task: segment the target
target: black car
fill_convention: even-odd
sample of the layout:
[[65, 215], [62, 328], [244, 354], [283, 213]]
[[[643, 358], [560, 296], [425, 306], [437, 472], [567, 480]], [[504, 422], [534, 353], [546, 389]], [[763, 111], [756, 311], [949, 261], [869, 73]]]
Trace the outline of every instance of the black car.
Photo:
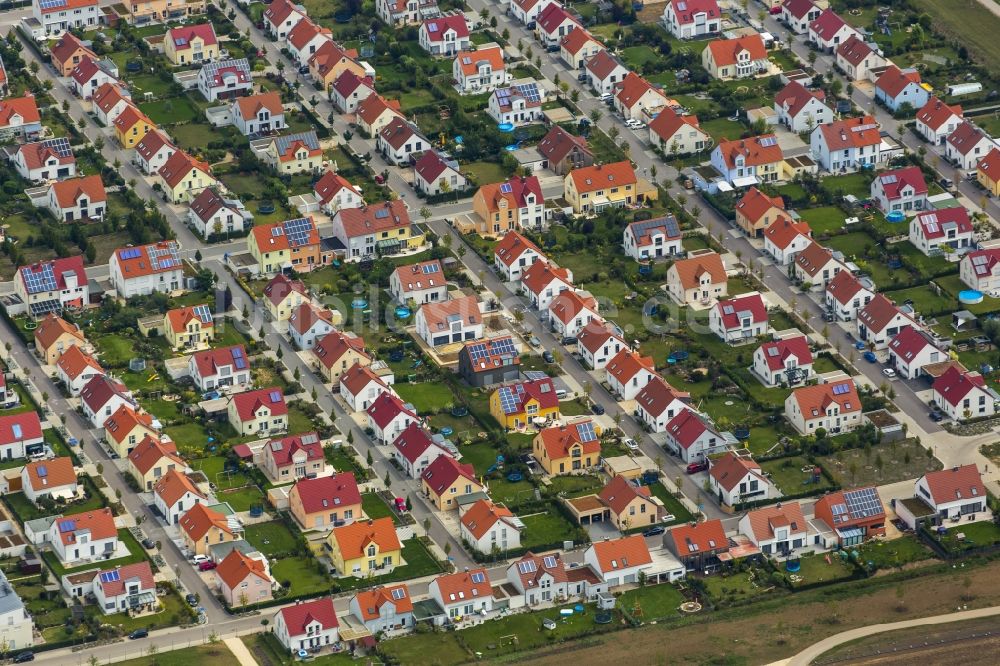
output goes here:
[[953, 181], [948, 178], [941, 178], [938, 183], [944, 190], [949, 191], [953, 189], [954, 185]]
[[13, 663], [24, 663], [32, 661], [35, 659], [35, 655], [29, 651], [25, 651], [27, 652], [22, 652], [13, 658]]
[[156, 543], [151, 539], [147, 537], [142, 540], [141, 543], [145, 548], [151, 550], [156, 548]]
[[149, 633], [147, 629], [136, 629], [128, 635], [129, 639], [134, 640], [143, 638], [148, 637]]
[[595, 402], [591, 407], [591, 411], [596, 415], [603, 415], [605, 412], [605, 408], [601, 405]]
[[584, 72], [585, 73], [582, 73], [578, 74], [577, 79], [579, 82], [583, 82], [583, 83], [587, 82], [589, 78], [588, 74]]
[[543, 360], [548, 363], [554, 363], [555, 361], [554, 355], [549, 351], [543, 351], [542, 356]]
[[198, 607], [198, 599], [197, 595], [193, 594], [187, 594], [185, 597], [186, 602], [192, 607]]
[[929, 417], [932, 421], [937, 422], [941, 422], [944, 418], [944, 414], [940, 411], [934, 410], [929, 413]]
[[567, 336], [561, 338], [561, 344], [566, 345], [572, 345], [577, 344], [578, 341], [577, 337]]
[[642, 533], [642, 536], [649, 537], [661, 535], [665, 532], [665, 528], [662, 526], [657, 526], [647, 530]]

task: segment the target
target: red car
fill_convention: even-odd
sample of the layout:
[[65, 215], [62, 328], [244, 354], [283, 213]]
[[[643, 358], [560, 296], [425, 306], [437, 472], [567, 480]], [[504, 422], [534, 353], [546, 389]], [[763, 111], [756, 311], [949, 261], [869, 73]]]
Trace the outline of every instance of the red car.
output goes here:
[[211, 560], [206, 560], [208, 561], [201, 562], [198, 566], [199, 571], [208, 571], [217, 568], [217, 563]]
[[780, 6], [773, 6], [769, 9], [769, 13], [772, 15], [777, 15], [782, 13], [782, 7]]
[[708, 469], [708, 461], [699, 462], [691, 463], [686, 467], [686, 474], [694, 474]]

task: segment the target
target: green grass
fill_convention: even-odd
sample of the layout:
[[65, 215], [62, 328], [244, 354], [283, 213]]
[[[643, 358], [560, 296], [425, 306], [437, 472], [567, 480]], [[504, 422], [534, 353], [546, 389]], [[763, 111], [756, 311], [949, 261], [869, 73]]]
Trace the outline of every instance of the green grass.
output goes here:
[[741, 601], [766, 595], [774, 591], [774, 585], [769, 578], [769, 574], [765, 571], [757, 569], [749, 571], [715, 575], [706, 577], [704, 581], [708, 595], [718, 602], [728, 602]]
[[[943, 277], [935, 280], [938, 285], [954, 299], [955, 305], [955, 309], [959, 309], [957, 298], [959, 292], [968, 288], [961, 280], [957, 274]], [[962, 305], [961, 308], [966, 309], [977, 315], [1000, 311], [1000, 300], [987, 295], [981, 303], [974, 305]]]
[[872, 562], [879, 568], [893, 568], [902, 566], [908, 563], [933, 558], [933, 553], [912, 533], [890, 541], [871, 541], [858, 548], [860, 552], [860, 559], [863, 563]]
[[996, 63], [1000, 58], [1000, 43], [995, 36], [996, 16], [979, 2], [969, 3], [957, 3], [952, 0], [915, 0], [913, 4], [920, 11], [924, 11], [932, 17], [935, 30], [943, 32], [967, 46], [975, 59], [982, 63]]
[[204, 455], [208, 446], [207, 441], [208, 431], [203, 424], [192, 421], [176, 425], [166, 426], [164, 430], [178, 446], [178, 451], [185, 456], [195, 456]]
[[171, 125], [194, 121], [201, 115], [197, 107], [186, 97], [177, 97], [169, 99], [147, 102], [138, 106], [156, 125]]
[[592, 492], [599, 491], [604, 485], [602, 481], [599, 477], [592, 475], [565, 475], [552, 477], [550, 488], [555, 493], [560, 494], [564, 493], [568, 496], [575, 497]]
[[798, 586], [809, 585], [819, 583], [828, 583], [849, 578], [856, 572], [852, 566], [843, 562], [835, 553], [830, 553], [830, 563], [828, 564], [824, 555], [817, 555], [800, 557], [800, 571], [796, 574], [803, 579], [794, 585]]
[[170, 134], [178, 146], [186, 150], [192, 150], [197, 148], [206, 146], [210, 143], [219, 139], [221, 130], [206, 124], [188, 122], [188, 123], [177, 124], [170, 128]]
[[574, 417], [589, 414], [591, 410], [583, 403], [581, 399], [574, 399], [572, 400], [564, 401], [560, 402], [559, 407], [560, 414], [564, 417]]
[[301, 433], [313, 431], [317, 429], [317, 423], [298, 404], [294, 404], [288, 408], [288, 433]]
[[97, 349], [100, 362], [106, 367], [123, 367], [128, 365], [129, 360], [135, 356], [134, 348], [135, 342], [129, 338], [115, 334], [105, 334], [92, 337], [91, 341]]
[[802, 218], [808, 222], [815, 235], [828, 234], [838, 232], [843, 226], [844, 219], [848, 216], [838, 208], [833, 206], [824, 206], [799, 211]]
[[571, 522], [562, 515], [556, 507], [551, 507], [549, 511], [519, 517], [526, 527], [521, 535], [521, 545], [523, 549], [530, 550], [537, 549], [541, 546], [560, 547], [562, 541], [569, 540], [579, 543], [584, 533]]
[[773, 483], [786, 494], [795, 494], [811, 490], [816, 490], [833, 487], [831, 483], [821, 475], [818, 482], [814, 484], [805, 483], [810, 480], [812, 475], [811, 471], [803, 473], [802, 469], [807, 467], [811, 470], [814, 466], [804, 458], [796, 456], [797, 457], [784, 458], [765, 462], [761, 464], [762, 470], [769, 473]]
[[[939, 535], [938, 539], [945, 548], [952, 552], [960, 552], [992, 545], [1000, 543], [1000, 527], [987, 520], [970, 523], [962, 523], [948, 529], [944, 535]], [[964, 539], [959, 539], [959, 534], [964, 535]]]
[[746, 130], [746, 129], [741, 123], [724, 118], [718, 118], [701, 123], [700, 127], [717, 141], [724, 139], [732, 140], [739, 139]]
[[390, 507], [377, 493], [371, 492], [361, 494], [362, 502], [362, 506], [365, 516], [371, 519], [375, 519], [387, 517], [391, 518], [397, 525], [400, 521], [398, 515]]
[[866, 172], [861, 171], [838, 176], [827, 176], [822, 179], [822, 186], [828, 192], [842, 196], [852, 194], [860, 199], [867, 199], [870, 195], [870, 188], [871, 176]]
[[59, 504], [51, 511], [38, 508], [21, 492], [8, 494], [4, 497], [21, 523], [57, 513], [61, 513], [65, 515], [79, 513], [104, 507], [103, 497], [91, 483], [88, 488], [89, 497], [82, 502], [69, 504]]
[[160, 652], [156, 654], [118, 662], [120, 666], [189, 666], [193, 664], [210, 663], [214, 666], [240, 666], [240, 662], [225, 645], [220, 642], [213, 645], [207, 645]]
[[406, 664], [428, 663], [430, 655], [436, 663], [445, 664], [459, 664], [469, 661], [472, 657], [466, 649], [460, 643], [456, 632], [433, 632], [429, 633], [414, 634], [382, 642], [379, 647], [380, 652], [391, 658], [393, 663]]
[[220, 501], [227, 502], [236, 511], [249, 511], [252, 506], [262, 504], [264, 499], [264, 494], [256, 485], [249, 485], [241, 488], [229, 490], [220, 491], [216, 494]]
[[621, 53], [624, 63], [628, 68], [636, 71], [640, 71], [643, 65], [650, 62], [658, 61], [659, 55], [647, 46], [640, 45], [624, 48]]
[[632, 589], [627, 591], [619, 597], [619, 607], [632, 614], [637, 603], [641, 609], [643, 620], [647, 621], [676, 617], [680, 606], [685, 600], [681, 592], [671, 584], [658, 584]]
[[500, 182], [505, 180], [511, 175], [500, 163], [479, 161], [462, 165], [461, 168], [462, 173], [468, 176], [471, 181], [478, 185]]
[[332, 579], [324, 572], [319, 571], [321, 566], [316, 559], [310, 556], [306, 557], [298, 556], [296, 557], [284, 557], [271, 561], [270, 566], [272, 577], [281, 584], [290, 583], [287, 596], [293, 598], [316, 594], [331, 590], [332, 586]]
[[444, 410], [447, 406], [454, 403], [454, 397], [446, 385], [442, 383], [423, 382], [418, 384], [401, 383], [394, 386], [395, 390], [404, 401], [413, 404], [419, 414], [423, 415]]
[[246, 526], [244, 534], [244, 539], [269, 558], [283, 558], [293, 554], [297, 547], [298, 534], [281, 521], [272, 521]]
[[461, 463], [466, 464], [472, 464], [477, 474], [480, 475], [486, 474], [487, 470], [496, 463], [496, 458], [499, 452], [487, 443], [480, 442], [469, 444], [464, 444], [459, 446], [459, 450], [462, 455]]
[[364, 588], [436, 574], [443, 570], [422, 542], [415, 537], [402, 542], [402, 558], [406, 564], [396, 568], [388, 574], [367, 578], [357, 578], [350, 575], [336, 579], [341, 590], [347, 590]]
[[101, 623], [117, 627], [119, 631], [126, 634], [138, 629], [146, 629], [150, 631], [176, 626], [190, 617], [190, 609], [175, 590], [170, 593], [159, 597], [162, 606], [161, 611], [155, 614], [136, 617], [132, 617], [125, 613], [119, 613], [105, 616], [100, 609], [95, 606], [86, 606], [86, 612], [88, 616], [100, 618]]
[[885, 296], [896, 303], [901, 305], [908, 300], [912, 300], [912, 304], [917, 313], [926, 317], [938, 315], [948, 315], [956, 309], [956, 302], [942, 291], [940, 295], [929, 285], [925, 284], [920, 286], [911, 288], [885, 292]]
[[[285, 647], [281, 645], [272, 632], [252, 634], [242, 637], [242, 641], [255, 657], [259, 664], [273, 666], [290, 666], [301, 661], [293, 657]], [[330, 653], [310, 657], [308, 663], [314, 666], [344, 666], [357, 663], [362, 664], [368, 662], [354, 659], [350, 652]]]
[[688, 523], [693, 519], [693, 514], [683, 505], [681, 501], [668, 491], [662, 482], [655, 482], [649, 486], [651, 494], [661, 500], [669, 513], [674, 515], [674, 519], [670, 524]]

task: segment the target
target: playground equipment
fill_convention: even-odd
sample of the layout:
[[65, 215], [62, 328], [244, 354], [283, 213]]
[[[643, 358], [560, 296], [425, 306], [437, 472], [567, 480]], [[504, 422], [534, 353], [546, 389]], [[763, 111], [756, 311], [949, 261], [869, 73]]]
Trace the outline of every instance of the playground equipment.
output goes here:
[[404, 356], [404, 351], [401, 349], [397, 349], [390, 352], [389, 357], [390, 362], [399, 362], [403, 360]]
[[158, 373], [153, 372], [147, 380], [147, 383], [157, 380], [159, 377]]
[[735, 436], [737, 440], [742, 441], [749, 439], [750, 433], [750, 428], [736, 428], [733, 432], [734, 438]]
[[456, 406], [451, 410], [451, 414], [453, 417], [460, 418], [467, 416], [469, 412], [467, 408], [463, 406]]
[[521, 472], [513, 471], [506, 476], [507, 482], [515, 483], [523, 480], [523, 475]]
[[256, 518], [261, 516], [263, 513], [263, 505], [259, 503], [255, 503], [250, 506], [249, 513], [250, 517]]
[[440, 434], [446, 437], [447, 437], [453, 434], [454, 430], [449, 426], [445, 426], [440, 429]]
[[275, 204], [272, 201], [266, 200], [261, 202], [258, 206], [258, 213], [263, 214], [270, 214], [275, 212], [276, 208]]

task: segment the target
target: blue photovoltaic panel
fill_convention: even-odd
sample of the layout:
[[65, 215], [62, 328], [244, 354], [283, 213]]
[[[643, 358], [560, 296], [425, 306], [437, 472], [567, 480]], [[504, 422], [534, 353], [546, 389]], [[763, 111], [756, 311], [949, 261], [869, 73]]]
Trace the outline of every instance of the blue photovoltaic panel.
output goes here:
[[500, 186], [499, 191], [504, 194], [510, 194], [512, 191], [512, 187], [510, 183], [502, 183]]
[[521, 574], [527, 574], [532, 573], [536, 571], [536, 563], [532, 560], [526, 560], [518, 563], [518, 569]]
[[45, 10], [63, 7], [67, 6], [67, 0], [40, 0], [39, 5], [39, 9]]
[[273, 404], [281, 401], [282, 396], [281, 392], [276, 390], [277, 391], [271, 391], [269, 395], [270, 400]]
[[375, 219], [383, 219], [389, 217], [389, 210], [383, 208], [375, 211]]
[[424, 274], [428, 274], [437, 273], [439, 269], [439, 266], [436, 262], [431, 264], [426, 264], [421, 267]]
[[70, 145], [68, 139], [64, 137], [49, 139], [41, 142], [44, 147], [55, 153], [60, 157], [67, 157], [72, 155], [72, 150]]
[[112, 571], [102, 572], [100, 575], [100, 581], [103, 583], [116, 582], [120, 580], [120, 575], [118, 570], [114, 570]]
[[22, 426], [16, 423], [12, 425], [12, 433], [15, 439], [21, 439], [23, 435]]
[[76, 530], [76, 521], [72, 519], [68, 519], [59, 521], [58, 526], [60, 533], [72, 532]]
[[311, 233], [314, 227], [311, 221], [307, 218], [298, 218], [283, 222], [283, 227], [289, 239], [289, 243], [292, 247], [296, 247], [307, 244]]
[[47, 467], [44, 465], [39, 465], [36, 470], [38, 477], [43, 478], [47, 476]]
[[234, 367], [238, 370], [245, 369], [247, 366], [246, 360], [241, 349], [237, 347], [238, 348], [233, 348], [231, 352], [233, 360]]
[[485, 582], [485, 574], [480, 572], [476, 572], [471, 574], [471, 579], [473, 583], [481, 583]]
[[511, 387], [503, 387], [499, 389], [499, 397], [501, 404], [501, 408], [505, 414], [511, 414], [517, 412], [517, 406], [519, 401], [514, 389]]
[[279, 154], [284, 154], [293, 143], [298, 142], [302, 142], [311, 150], [320, 149], [319, 141], [315, 131], [309, 131], [276, 137], [274, 141]]
[[576, 425], [579, 440], [584, 443], [597, 440], [597, 438], [593, 423], [588, 421]]
[[846, 394], [850, 392], [850, 388], [849, 384], [839, 384], [834, 386], [832, 390], [834, 395], [842, 395]]
[[147, 253], [149, 257], [152, 269], [156, 271], [171, 269], [180, 266], [181, 262], [179, 257], [177, 245], [171, 241], [166, 247], [147, 246]]
[[543, 562], [544, 567], [549, 569], [556, 568], [557, 564], [556, 556], [549, 555], [544, 557]]
[[197, 318], [203, 323], [209, 323], [213, 321], [213, 316], [208, 305], [198, 305], [193, 308], [194, 316]]
[[142, 252], [139, 248], [126, 248], [119, 251], [119, 256], [121, 260], [128, 260], [135, 259], [141, 256]]
[[402, 587], [393, 589], [391, 593], [394, 600], [400, 600], [406, 597], [405, 589], [401, 588]]
[[877, 492], [874, 487], [845, 491], [844, 497], [849, 513], [855, 518], [868, 517], [885, 513]]
[[541, 371], [527, 371], [523, 373], [527, 379], [531, 381], [534, 381], [547, 378], [548, 376], [545, 372]]
[[22, 268], [22, 276], [24, 280], [26, 289], [29, 294], [39, 293], [49, 291], [55, 291], [57, 288], [57, 283], [51, 262], [41, 265], [40, 270], [34, 271], [30, 266]]

